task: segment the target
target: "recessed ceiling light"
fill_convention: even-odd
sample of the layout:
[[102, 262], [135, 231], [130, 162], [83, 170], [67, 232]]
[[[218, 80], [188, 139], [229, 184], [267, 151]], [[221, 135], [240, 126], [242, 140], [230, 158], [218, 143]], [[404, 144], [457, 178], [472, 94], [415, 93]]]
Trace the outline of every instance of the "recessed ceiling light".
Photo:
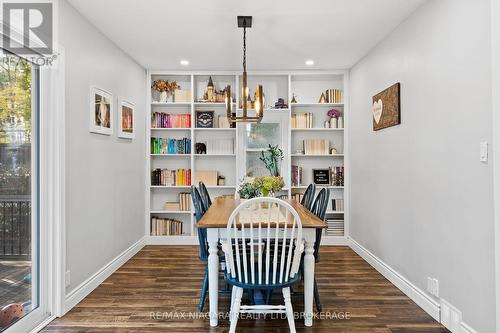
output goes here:
[[305, 61], [305, 65], [309, 66], [313, 66], [314, 64], [314, 60], [310, 59]]
[[184, 60], [184, 59], [180, 61], [180, 64], [183, 66], [188, 66], [189, 65], [189, 61], [188, 60]]

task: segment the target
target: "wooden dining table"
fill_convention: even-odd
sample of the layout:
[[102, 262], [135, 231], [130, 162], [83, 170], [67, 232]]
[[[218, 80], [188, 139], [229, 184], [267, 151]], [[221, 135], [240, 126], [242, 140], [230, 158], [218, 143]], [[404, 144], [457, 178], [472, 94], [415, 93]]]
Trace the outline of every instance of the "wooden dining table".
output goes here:
[[[210, 326], [218, 326], [218, 297], [219, 267], [218, 244], [227, 239], [227, 226], [228, 220], [231, 214], [243, 200], [226, 197], [219, 197], [218, 196], [199, 222], [197, 228], [207, 228], [207, 237], [209, 248], [208, 266], [209, 276], [209, 306]], [[314, 272], [315, 268], [314, 247], [316, 236], [316, 230], [326, 228], [326, 223], [318, 218], [307, 209], [295, 200], [285, 200], [296, 210], [301, 220], [303, 230], [302, 234], [305, 244], [304, 269], [303, 273], [304, 277], [304, 322], [305, 326], [312, 326], [313, 311]]]

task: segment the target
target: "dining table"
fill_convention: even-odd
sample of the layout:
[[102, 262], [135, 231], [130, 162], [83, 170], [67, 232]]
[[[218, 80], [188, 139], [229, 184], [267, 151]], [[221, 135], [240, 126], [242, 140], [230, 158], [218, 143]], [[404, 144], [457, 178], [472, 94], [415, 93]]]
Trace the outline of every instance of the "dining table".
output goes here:
[[[207, 228], [207, 238], [209, 249], [208, 265], [209, 287], [209, 310], [210, 326], [214, 327], [218, 325], [219, 311], [218, 307], [219, 277], [219, 244], [227, 239], [227, 228], [228, 220], [231, 214], [244, 200], [227, 197], [217, 197], [198, 223], [197, 228]], [[305, 243], [303, 272], [304, 286], [304, 326], [312, 326], [313, 320], [313, 304], [314, 282], [315, 267], [314, 246], [316, 239], [316, 229], [323, 229], [327, 227], [326, 223], [317, 217], [296, 200], [284, 199], [287, 202], [296, 210], [300, 218], [302, 226], [302, 237]]]

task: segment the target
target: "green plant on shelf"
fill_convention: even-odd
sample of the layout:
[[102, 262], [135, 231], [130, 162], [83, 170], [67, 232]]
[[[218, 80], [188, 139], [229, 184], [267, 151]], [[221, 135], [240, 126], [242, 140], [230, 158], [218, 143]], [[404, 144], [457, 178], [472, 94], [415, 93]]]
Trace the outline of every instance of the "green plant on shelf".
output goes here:
[[272, 176], [276, 177], [280, 176], [279, 169], [280, 171], [280, 164], [283, 159], [283, 153], [282, 149], [277, 146], [279, 145], [273, 146], [269, 143], [269, 147], [266, 151], [262, 151], [260, 159], [264, 164], [269, 171]]

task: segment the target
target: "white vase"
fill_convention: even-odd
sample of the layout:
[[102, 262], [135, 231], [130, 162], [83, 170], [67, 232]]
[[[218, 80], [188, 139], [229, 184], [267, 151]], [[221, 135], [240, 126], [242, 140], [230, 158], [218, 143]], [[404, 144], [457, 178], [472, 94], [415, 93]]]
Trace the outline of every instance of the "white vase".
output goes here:
[[330, 128], [337, 128], [338, 126], [338, 122], [337, 118], [333, 117], [331, 117], [330, 120]]
[[160, 93], [160, 95], [159, 102], [162, 103], [166, 103], [167, 101], [167, 97], [168, 95], [166, 91], [164, 91]]

